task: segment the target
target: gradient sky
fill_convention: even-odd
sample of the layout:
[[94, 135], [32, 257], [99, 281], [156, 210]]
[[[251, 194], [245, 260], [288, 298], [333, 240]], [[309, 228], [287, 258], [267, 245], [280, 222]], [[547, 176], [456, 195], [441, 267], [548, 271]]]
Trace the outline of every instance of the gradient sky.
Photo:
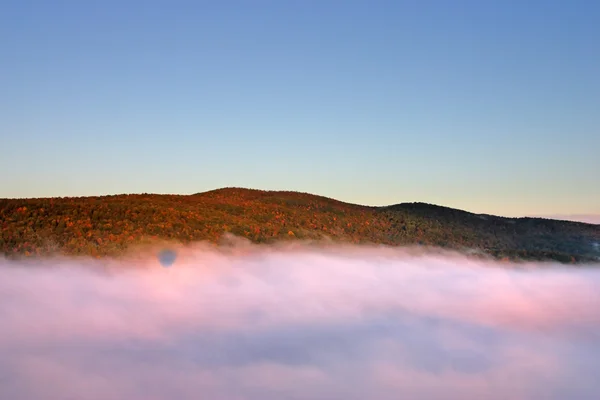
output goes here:
[[279, 1], [49, 1], [3, 0], [0, 5], [0, 197], [76, 196], [142, 192], [187, 194], [228, 186], [308, 191], [356, 203], [380, 205], [408, 201], [423, 201], [475, 211], [507, 215], [542, 214], [600, 214], [600, 1]]

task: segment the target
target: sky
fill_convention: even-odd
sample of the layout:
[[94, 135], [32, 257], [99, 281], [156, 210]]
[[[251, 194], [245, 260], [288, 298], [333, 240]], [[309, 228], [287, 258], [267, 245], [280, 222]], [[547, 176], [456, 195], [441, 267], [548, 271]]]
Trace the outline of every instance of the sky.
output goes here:
[[505, 216], [600, 214], [600, 98], [599, 3], [591, 1], [333, 1], [165, 1], [47, 1], [7, 0], [0, 2], [0, 197], [84, 196], [123, 193], [195, 193], [227, 186], [310, 192], [360, 204], [383, 205], [414, 200]]

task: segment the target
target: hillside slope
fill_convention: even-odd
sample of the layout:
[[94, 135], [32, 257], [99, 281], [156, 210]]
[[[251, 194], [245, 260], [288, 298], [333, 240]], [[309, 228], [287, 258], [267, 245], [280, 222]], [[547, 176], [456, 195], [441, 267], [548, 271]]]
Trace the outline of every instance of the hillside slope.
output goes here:
[[0, 251], [7, 256], [28, 256], [61, 253], [70, 255], [117, 256], [135, 245], [167, 240], [185, 243], [196, 241], [218, 242], [227, 231], [257, 243], [268, 243], [281, 240], [308, 239], [317, 240], [325, 238], [339, 242], [396, 245], [422, 244], [460, 250], [478, 251], [499, 258], [543, 260], [555, 260], [563, 262], [582, 262], [599, 260], [600, 225], [532, 218], [516, 219], [474, 214], [464, 211], [422, 203], [407, 203], [384, 207], [371, 207], [352, 204], [306, 193], [265, 191], [237, 188], [226, 188], [192, 195], [164, 195], [146, 194], [69, 198], [0, 199]]

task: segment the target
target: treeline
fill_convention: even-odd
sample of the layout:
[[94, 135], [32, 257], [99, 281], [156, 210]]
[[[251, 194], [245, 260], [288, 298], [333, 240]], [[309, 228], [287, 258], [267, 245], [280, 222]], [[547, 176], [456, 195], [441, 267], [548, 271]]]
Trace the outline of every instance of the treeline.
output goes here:
[[600, 226], [557, 221], [524, 219], [515, 220], [490, 216], [483, 217], [457, 210], [417, 203], [380, 208], [359, 206], [305, 193], [264, 191], [229, 188], [189, 196], [157, 195], [149, 194], [70, 198], [0, 199], [0, 251], [10, 257], [21, 256], [30, 257], [58, 253], [70, 255], [117, 256], [133, 246], [154, 241], [174, 241], [184, 243], [199, 241], [219, 242], [225, 232], [244, 237], [255, 243], [268, 243], [280, 240], [309, 239], [318, 240], [326, 238], [334, 241], [394, 245], [419, 244], [455, 249], [474, 249], [498, 258], [517, 259], [550, 259], [566, 262], [590, 261], [596, 257], [592, 243], [600, 240]]

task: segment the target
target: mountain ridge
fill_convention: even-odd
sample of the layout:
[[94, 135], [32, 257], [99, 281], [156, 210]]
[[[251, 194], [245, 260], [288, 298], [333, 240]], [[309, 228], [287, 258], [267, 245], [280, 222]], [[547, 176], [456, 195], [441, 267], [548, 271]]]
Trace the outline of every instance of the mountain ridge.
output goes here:
[[[72, 199], [87, 199], [92, 198], [96, 199], [126, 196], [145, 196], [168, 197], [190, 197], [224, 193], [231, 191], [242, 191], [273, 195], [278, 194], [307, 195], [306, 196], [323, 199], [342, 204], [373, 209], [381, 209], [413, 205], [419, 205], [462, 212], [473, 215], [485, 217], [500, 218], [508, 220], [530, 219], [541, 220], [547, 220], [592, 225], [600, 225], [599, 224], [577, 220], [565, 219], [569, 215], [557, 214], [556, 216], [548, 215], [537, 215], [517, 217], [509, 217], [500, 215], [485, 213], [477, 213], [459, 208], [445, 206], [438, 204], [418, 201], [397, 203], [381, 206], [366, 205], [344, 201], [334, 198], [306, 192], [287, 190], [267, 190], [244, 187], [224, 187], [188, 194], [154, 193], [147, 192], [137, 193], [121, 193], [104, 195], [74, 196], [36, 197], [12, 198], [0, 198], [0, 201], [7, 200], [11, 201], [26, 200]], [[580, 217], [588, 214], [573, 214], [573, 217]]]
[[558, 261], [569, 263], [599, 261], [600, 225], [533, 217], [505, 217], [488, 214], [476, 214], [468, 211], [422, 202], [411, 202], [380, 206], [359, 205], [305, 192], [225, 187], [204, 192], [185, 195], [143, 193], [95, 196], [34, 198], [24, 199], [0, 199], [0, 251], [7, 256], [41, 256], [55, 252], [70, 255], [117, 256], [142, 243], [165, 241], [188, 243], [199, 241], [219, 243], [225, 233], [240, 236], [256, 243], [272, 243], [276, 241], [297, 239], [314, 240], [330, 239], [338, 242], [379, 244], [393, 246], [422, 245], [457, 250], [474, 249], [497, 259]]

